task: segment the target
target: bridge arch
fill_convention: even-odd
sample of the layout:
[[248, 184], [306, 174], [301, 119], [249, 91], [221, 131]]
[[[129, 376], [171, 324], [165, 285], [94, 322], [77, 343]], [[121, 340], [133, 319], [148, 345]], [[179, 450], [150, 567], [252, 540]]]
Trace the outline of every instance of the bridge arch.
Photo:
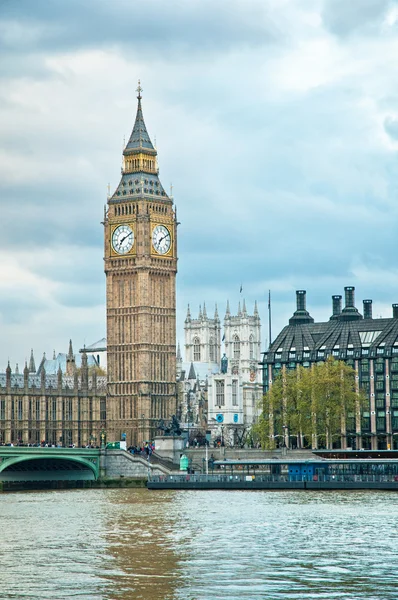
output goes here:
[[68, 455], [62, 456], [57, 456], [49, 454], [37, 455], [30, 454], [8, 457], [0, 463], [0, 480], [26, 480], [27, 473], [35, 474], [35, 476], [31, 475], [29, 479], [36, 480], [40, 480], [40, 473], [47, 473], [46, 480], [63, 480], [67, 479], [96, 480], [99, 472], [98, 467], [98, 459], [94, 462], [86, 458], [79, 456]]

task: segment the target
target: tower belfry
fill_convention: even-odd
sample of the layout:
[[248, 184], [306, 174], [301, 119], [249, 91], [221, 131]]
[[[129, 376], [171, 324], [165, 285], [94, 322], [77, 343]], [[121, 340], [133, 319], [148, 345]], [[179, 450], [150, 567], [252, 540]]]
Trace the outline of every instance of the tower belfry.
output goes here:
[[108, 199], [108, 211], [104, 222], [106, 287], [107, 293], [107, 344], [108, 376], [107, 421], [108, 439], [119, 439], [121, 434], [126, 433], [128, 443], [138, 443], [153, 438], [159, 420], [171, 417], [176, 408], [176, 314], [175, 279], [177, 270], [176, 221], [173, 201], [166, 193], [158, 177], [157, 152], [148, 134], [142, 112], [142, 90], [140, 82], [137, 89], [137, 111], [133, 129], [123, 152], [123, 162], [121, 179], [115, 191]]

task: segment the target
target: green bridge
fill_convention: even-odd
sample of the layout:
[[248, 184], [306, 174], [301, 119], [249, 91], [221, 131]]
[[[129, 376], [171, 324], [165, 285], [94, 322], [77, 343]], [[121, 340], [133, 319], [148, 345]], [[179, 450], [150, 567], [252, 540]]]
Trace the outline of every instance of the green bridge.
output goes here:
[[82, 481], [97, 480], [100, 472], [100, 450], [89, 448], [29, 447], [17, 447], [1, 446], [0, 451], [0, 482], [28, 482], [51, 481]]

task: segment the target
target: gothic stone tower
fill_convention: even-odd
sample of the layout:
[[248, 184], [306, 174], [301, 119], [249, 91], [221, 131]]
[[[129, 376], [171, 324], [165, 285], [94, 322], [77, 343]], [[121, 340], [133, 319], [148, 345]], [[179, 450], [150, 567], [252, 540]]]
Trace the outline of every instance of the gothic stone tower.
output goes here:
[[141, 104], [141, 88], [139, 85], [137, 115], [130, 138], [123, 152], [122, 176], [116, 191], [108, 199], [108, 209], [104, 220], [107, 321], [108, 386], [107, 417], [107, 439], [120, 439], [121, 433], [126, 433], [128, 443], [138, 443], [153, 438], [158, 420], [168, 418], [176, 411], [176, 306], [175, 283], [177, 267], [176, 215], [172, 200], [165, 192], [158, 177], [157, 152], [150, 139], [144, 122]]
[[220, 353], [221, 341], [221, 327], [217, 307], [215, 309], [214, 318], [208, 318], [205, 303], [203, 309], [199, 308], [199, 312], [198, 319], [192, 319], [189, 306], [187, 312], [184, 329], [185, 333], [185, 360], [188, 362], [206, 362], [219, 363], [221, 357]]

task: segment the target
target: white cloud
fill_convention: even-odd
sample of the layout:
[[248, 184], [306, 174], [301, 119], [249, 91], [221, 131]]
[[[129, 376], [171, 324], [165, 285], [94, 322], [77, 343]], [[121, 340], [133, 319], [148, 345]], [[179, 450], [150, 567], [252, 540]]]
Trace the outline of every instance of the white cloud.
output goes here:
[[[179, 232], [178, 319], [180, 340], [187, 302], [199, 298], [212, 308], [218, 302], [221, 314], [227, 298], [237, 306], [241, 279], [249, 307], [257, 300], [265, 322], [267, 289], [273, 289], [274, 334], [287, 320], [295, 308], [294, 289], [308, 289], [308, 305], [314, 317], [329, 318], [329, 297], [347, 285], [356, 285], [359, 297], [368, 296], [383, 305], [398, 299], [398, 284], [394, 261], [398, 215], [396, 196], [398, 134], [396, 130], [398, 93], [396, 76], [396, 7], [352, 0], [348, 9], [342, 2], [275, 0], [270, 2], [230, 0], [213, 5], [192, 2], [174, 19], [175, 3], [157, 3], [152, 29], [142, 38], [125, 36], [131, 17], [130, 3], [101, 3], [91, 22], [85, 21], [89, 4], [85, 1], [48, 7], [38, 2], [33, 20], [12, 4], [8, 21], [0, 19], [0, 31], [6, 32], [2, 48], [10, 60], [0, 66], [0, 206], [4, 230], [0, 245], [0, 371], [8, 356], [20, 362], [33, 344], [37, 350], [65, 349], [70, 336], [79, 344], [103, 337], [105, 320], [101, 217], [108, 181], [113, 190], [119, 179], [123, 135], [128, 136], [134, 120], [137, 79], [141, 78], [144, 89], [143, 107], [147, 126], [159, 149], [160, 178], [167, 190], [172, 180], [181, 228]], [[146, 14], [149, 2], [138, 9]], [[228, 18], [221, 18], [228, 7]]]

